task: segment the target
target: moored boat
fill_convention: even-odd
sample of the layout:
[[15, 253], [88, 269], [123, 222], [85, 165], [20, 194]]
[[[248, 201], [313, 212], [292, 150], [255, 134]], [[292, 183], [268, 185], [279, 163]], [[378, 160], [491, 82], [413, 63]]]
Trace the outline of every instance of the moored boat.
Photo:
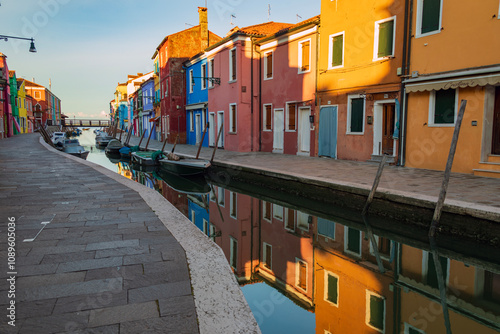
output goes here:
[[202, 159], [186, 158], [180, 157], [180, 160], [167, 159], [169, 158], [160, 159], [159, 162], [161, 168], [176, 174], [183, 175], [189, 175], [202, 174], [206, 172], [211, 165], [210, 161]]
[[157, 166], [160, 159], [162, 155], [163, 155], [161, 151], [138, 151], [134, 152], [131, 152], [131, 162], [140, 165], [153, 166]]
[[80, 145], [78, 139], [65, 139], [63, 143], [63, 151], [72, 155], [86, 160], [89, 153], [89, 151], [84, 149], [84, 147]]
[[105, 149], [106, 154], [107, 153], [116, 154], [120, 154], [120, 150], [123, 146], [121, 142], [120, 141], [116, 139], [111, 139], [113, 140], [110, 140]]
[[179, 192], [190, 194], [204, 194], [209, 193], [211, 189], [205, 178], [204, 174], [196, 174], [192, 175], [184, 176], [159, 168], [156, 172], [152, 173], [157, 176], [162, 180], [166, 182], [170, 187]]

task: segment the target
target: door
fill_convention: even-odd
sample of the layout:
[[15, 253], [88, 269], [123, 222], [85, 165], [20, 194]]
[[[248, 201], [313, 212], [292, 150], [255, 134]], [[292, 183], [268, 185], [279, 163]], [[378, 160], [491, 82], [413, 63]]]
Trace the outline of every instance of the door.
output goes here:
[[209, 146], [214, 147], [215, 145], [216, 136], [215, 131], [215, 115], [214, 113], [210, 113], [209, 116]]
[[382, 143], [382, 154], [386, 154], [392, 156], [394, 152], [394, 140], [393, 138], [395, 122], [395, 104], [383, 104], [383, 120]]
[[336, 158], [337, 140], [337, 120], [338, 106], [327, 106], [320, 109], [319, 131], [318, 148], [318, 155], [332, 158]]
[[495, 94], [495, 104], [494, 108], [493, 127], [492, 150], [492, 154], [496, 155], [500, 155], [500, 87], [496, 87]]
[[309, 117], [311, 112], [310, 108], [299, 108], [298, 141], [298, 153], [301, 153], [309, 155], [310, 149], [310, 122]]
[[200, 114], [196, 114], [195, 117], [195, 126], [196, 140], [196, 144], [199, 144], [201, 140], [201, 134], [202, 130], [201, 123], [201, 116]]
[[274, 130], [273, 135], [274, 133], [273, 142], [273, 152], [282, 152], [283, 148], [284, 134], [284, 110], [282, 109], [275, 109], [274, 112]]
[[219, 132], [222, 127], [222, 131], [218, 142], [217, 145], [219, 148], [223, 148], [224, 146], [224, 117], [223, 112], [218, 112], [217, 117], [217, 136]]

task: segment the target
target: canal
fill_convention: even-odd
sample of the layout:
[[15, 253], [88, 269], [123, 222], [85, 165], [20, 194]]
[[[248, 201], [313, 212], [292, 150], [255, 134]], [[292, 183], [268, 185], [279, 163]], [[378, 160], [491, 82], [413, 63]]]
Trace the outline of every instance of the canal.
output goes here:
[[[419, 237], [413, 239], [401, 236], [395, 227], [392, 232], [372, 228], [370, 221], [352, 217], [340, 208], [316, 208], [313, 201], [286, 193], [274, 192], [253, 187], [241, 182], [228, 182], [223, 175], [231, 175], [231, 171], [214, 169], [204, 178], [184, 179], [157, 169], [146, 172], [118, 158], [109, 157], [94, 145], [94, 136], [91, 130], [86, 130], [79, 139], [91, 152], [87, 160], [96, 163], [159, 192], [215, 243], [221, 247], [263, 333], [406, 333], [411, 334], [434, 333], [497, 333], [500, 329], [500, 275], [498, 257], [479, 257], [475, 255], [490, 251], [482, 246], [470, 247], [462, 246], [463, 252], [432, 248]], [[384, 221], [388, 226], [397, 226], [397, 221]]]

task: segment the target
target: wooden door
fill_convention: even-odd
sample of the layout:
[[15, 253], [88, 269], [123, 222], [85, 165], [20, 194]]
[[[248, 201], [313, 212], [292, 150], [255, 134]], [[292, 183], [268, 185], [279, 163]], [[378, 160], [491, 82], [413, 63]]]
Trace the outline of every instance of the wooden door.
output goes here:
[[494, 109], [493, 126], [492, 151], [491, 153], [496, 155], [500, 155], [500, 87], [496, 87], [495, 94], [495, 104]]
[[310, 140], [311, 134], [309, 117], [311, 113], [311, 111], [309, 107], [305, 108], [299, 108], [299, 112], [298, 141], [298, 153], [310, 153]]
[[278, 151], [282, 151], [283, 149], [284, 135], [284, 110], [282, 109], [275, 109], [274, 112], [274, 131], [273, 150]]
[[217, 134], [215, 130], [215, 115], [214, 113], [210, 113], [209, 116], [209, 145], [210, 147], [214, 147], [215, 145], [216, 136]]
[[383, 104], [383, 124], [382, 147], [382, 154], [386, 154], [392, 156], [394, 152], [394, 141], [393, 137], [395, 121], [395, 104]]
[[337, 122], [338, 106], [328, 106], [326, 107], [321, 107], [320, 111], [319, 128], [319, 132], [318, 155], [327, 157], [336, 158], [337, 140]]

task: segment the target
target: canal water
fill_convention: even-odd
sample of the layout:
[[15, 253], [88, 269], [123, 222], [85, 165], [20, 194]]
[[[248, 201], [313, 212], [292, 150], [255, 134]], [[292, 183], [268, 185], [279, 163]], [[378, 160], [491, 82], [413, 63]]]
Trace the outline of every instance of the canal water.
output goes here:
[[429, 246], [372, 233], [368, 221], [364, 229], [334, 213], [329, 217], [312, 215], [310, 208], [287, 204], [286, 196], [274, 199], [270, 196], [257, 195], [211, 178], [201, 179], [183, 179], [159, 170], [144, 172], [124, 161], [106, 155], [103, 150], [96, 148], [92, 130], [86, 130], [79, 141], [91, 151], [87, 160], [92, 161], [159, 192], [223, 250], [263, 334], [286, 333], [399, 333], [412, 334], [435, 333], [498, 333], [500, 329], [500, 261], [487, 261], [455, 252], [449, 257]]

